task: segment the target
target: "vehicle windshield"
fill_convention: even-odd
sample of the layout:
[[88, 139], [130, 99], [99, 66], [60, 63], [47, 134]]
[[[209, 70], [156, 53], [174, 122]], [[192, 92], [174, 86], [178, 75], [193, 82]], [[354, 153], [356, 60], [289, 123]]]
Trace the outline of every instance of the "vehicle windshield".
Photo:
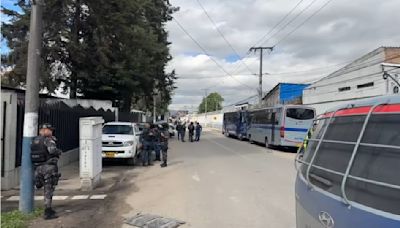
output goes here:
[[133, 130], [132, 126], [126, 125], [105, 125], [103, 128], [103, 134], [124, 134], [131, 135], [133, 134]]
[[300, 108], [288, 108], [286, 112], [286, 116], [289, 118], [300, 120], [309, 120], [314, 118], [314, 110], [310, 109]]

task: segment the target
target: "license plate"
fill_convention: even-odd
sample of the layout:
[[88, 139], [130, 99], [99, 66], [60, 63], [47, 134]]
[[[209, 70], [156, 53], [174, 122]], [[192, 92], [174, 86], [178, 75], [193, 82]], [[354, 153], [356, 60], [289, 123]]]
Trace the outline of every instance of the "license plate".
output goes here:
[[115, 156], [115, 152], [105, 152], [106, 157], [109, 158], [114, 158]]

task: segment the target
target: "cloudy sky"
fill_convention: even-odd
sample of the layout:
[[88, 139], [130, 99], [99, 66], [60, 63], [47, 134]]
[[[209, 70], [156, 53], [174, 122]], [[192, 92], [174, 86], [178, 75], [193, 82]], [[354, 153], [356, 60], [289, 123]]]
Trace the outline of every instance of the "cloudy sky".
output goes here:
[[[399, 30], [400, 18], [400, 0], [387, 0], [383, 1], [371, 0], [236, 0], [171, 0], [171, 4], [180, 7], [180, 11], [174, 14], [175, 19], [167, 24], [171, 43], [171, 52], [174, 59], [169, 63], [168, 70], [175, 69], [178, 77], [177, 86], [170, 109], [187, 109], [196, 108], [204, 95], [204, 89], [208, 88], [208, 92], [218, 92], [225, 98], [225, 106], [257, 94], [258, 78], [255, 74], [259, 72], [259, 54], [247, 53], [250, 46], [275, 46], [274, 51], [263, 56], [263, 72], [268, 74], [263, 77], [263, 88], [266, 92], [279, 82], [308, 83], [323, 77], [358, 57], [380, 46], [400, 46], [400, 34]], [[177, 24], [181, 25], [205, 51], [200, 48]], [[212, 23], [199, 4], [198, 1], [205, 9], [215, 24]], [[296, 5], [298, 5], [285, 20], [278, 24]], [[215, 25], [229, 43], [226, 42], [216, 29]]]

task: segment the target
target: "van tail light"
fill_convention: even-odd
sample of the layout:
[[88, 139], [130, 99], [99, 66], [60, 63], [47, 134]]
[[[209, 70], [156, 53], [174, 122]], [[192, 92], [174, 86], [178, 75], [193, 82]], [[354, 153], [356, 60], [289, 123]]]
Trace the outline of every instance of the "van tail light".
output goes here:
[[280, 137], [283, 138], [284, 138], [284, 129], [283, 125], [280, 129]]

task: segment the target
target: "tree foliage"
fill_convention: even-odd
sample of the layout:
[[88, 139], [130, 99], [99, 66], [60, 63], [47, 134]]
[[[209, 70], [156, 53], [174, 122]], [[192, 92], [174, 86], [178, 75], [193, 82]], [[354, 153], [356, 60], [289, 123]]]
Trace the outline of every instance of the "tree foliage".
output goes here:
[[205, 99], [204, 97], [198, 108], [198, 112], [200, 113], [209, 112], [220, 110], [222, 109], [222, 103], [224, 100], [222, 96], [218, 93], [216, 92], [212, 92], [214, 93], [210, 93]]
[[[154, 92], [158, 93], [163, 105], [160, 109], [165, 109], [171, 101], [171, 94], [174, 88], [175, 72], [165, 72], [165, 66], [171, 59], [169, 51], [168, 33], [165, 29], [166, 22], [172, 19], [171, 15], [179, 9], [170, 5], [168, 0], [46, 0], [43, 16], [43, 42], [41, 87], [46, 89], [51, 93], [61, 85], [72, 96], [95, 99], [120, 100], [125, 111], [129, 110], [134, 103], [136, 108], [150, 109], [152, 104], [152, 97]], [[21, 0], [17, 3], [22, 12], [2, 8], [3, 13], [9, 17], [10, 21], [2, 24], [2, 35], [11, 50], [7, 55], [2, 56], [2, 67], [12, 68], [1, 78], [4, 84], [12, 86], [25, 86], [26, 72], [27, 50], [29, 35], [29, 23], [31, 6], [29, 2]]]

